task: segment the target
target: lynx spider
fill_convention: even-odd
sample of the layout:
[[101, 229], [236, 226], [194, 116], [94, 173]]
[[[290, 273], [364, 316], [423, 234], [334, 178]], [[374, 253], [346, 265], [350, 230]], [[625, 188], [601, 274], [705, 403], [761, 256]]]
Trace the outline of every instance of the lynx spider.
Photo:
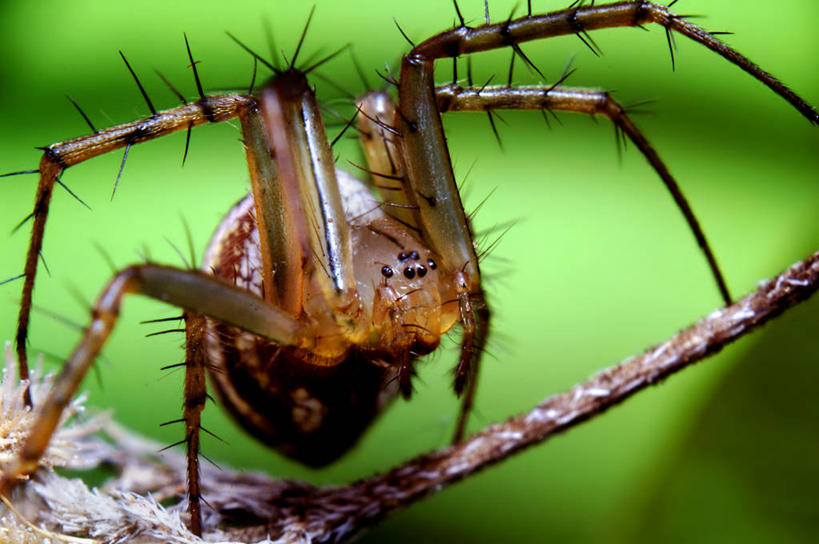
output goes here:
[[[477, 21], [472, 23], [474, 27], [475, 26], [481, 21]], [[76, 184], [77, 183], [73, 184], [72, 183], [72, 188], [76, 188], [75, 186]], [[671, 165], [671, 166], [673, 170], [673, 165]], [[659, 151], [662, 152], [662, 149]], [[198, 58], [198, 55], [197, 56]]]

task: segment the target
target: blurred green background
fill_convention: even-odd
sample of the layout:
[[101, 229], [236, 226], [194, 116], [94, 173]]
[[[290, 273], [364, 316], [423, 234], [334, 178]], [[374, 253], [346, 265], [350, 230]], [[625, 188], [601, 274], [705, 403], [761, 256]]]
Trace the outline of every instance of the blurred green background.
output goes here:
[[[640, 395], [614, 411], [400, 513], [369, 533], [363, 541], [598, 541], [797, 542], [815, 539], [819, 507], [819, 364], [819, 301], [814, 300], [715, 357]], [[671, 334], [720, 305], [720, 299], [691, 235], [660, 182], [632, 146], [619, 163], [609, 122], [567, 114], [547, 129], [539, 113], [503, 113], [501, 151], [484, 115], [454, 114], [444, 120], [458, 179], [466, 178], [465, 201], [470, 210], [495, 190], [475, 219], [478, 230], [517, 220], [484, 267], [496, 324], [479, 391], [472, 429], [508, 417]], [[706, 230], [736, 297], [819, 247], [819, 131], [768, 90], [711, 52], [678, 36], [677, 71], [672, 73], [663, 29], [649, 26], [650, 32], [622, 28], [593, 33], [605, 56], [597, 58], [573, 35], [522, 47], [550, 79], [557, 78], [570, 57], [578, 69], [568, 84], [609, 88], [625, 104], [656, 98], [636, 120], [677, 177]], [[100, 128], [146, 116], [147, 109], [116, 53], [122, 48], [159, 108], [176, 106], [176, 100], [152, 71], [158, 68], [189, 96], [195, 95], [181, 34], [187, 31], [206, 89], [247, 86], [252, 61], [222, 33], [227, 29], [263, 53], [266, 49], [262, 20], [269, 19], [281, 50], [292, 52], [309, 8], [266, 2], [56, 2], [0, 3], [0, 173], [36, 167], [40, 155], [32, 148], [86, 133], [88, 128], [62, 95], [69, 93]], [[186, 167], [181, 168], [183, 133], [132, 148], [114, 201], [110, 199], [121, 151], [70, 169], [62, 179], [94, 208], [90, 213], [57, 188], [43, 248], [51, 276], [41, 268], [34, 300], [38, 306], [85, 324], [88, 314], [80, 300], [92, 301], [111, 274], [98, 245], [121, 267], [138, 260], [145, 247], [157, 262], [180, 264], [165, 238], [185, 246], [182, 217], [190, 224], [200, 254], [222, 213], [248, 190], [248, 176], [235, 123], [196, 129]], [[458, 404], [449, 390], [455, 342], [451, 340], [421, 368], [412, 402], [397, 401], [348, 457], [318, 473], [287, 462], [247, 437], [215, 406], [205, 410], [205, 425], [228, 442], [203, 437], [207, 456], [231, 466], [322, 483], [342, 483], [388, 468], [409, 457], [447, 444]], [[182, 372], [160, 372], [159, 367], [182, 360], [181, 336], [143, 337], [156, 329], [137, 322], [176, 314], [173, 308], [132, 297], [99, 365], [103, 388], [88, 378], [92, 405], [115, 410], [118, 420], [167, 444], [178, 440], [182, 429], [157, 426], [180, 413]], [[815, 104], [819, 104], [819, 4], [813, 0], [743, 2], [684, 0], [676, 9], [709, 17], [696, 20], [708, 29], [736, 31], [727, 41]], [[304, 53], [328, 52], [350, 41], [370, 79], [408, 49], [392, 21], [393, 16], [416, 42], [452, 24], [455, 14], [449, 2], [319, 1]], [[29, 227], [7, 234], [31, 209], [37, 178], [26, 176], [0, 180], [0, 279], [21, 273]], [[46, 365], [54, 369], [79, 338], [77, 331], [36, 310], [32, 320], [30, 353], [48, 352]], [[0, 340], [13, 338], [20, 282], [0, 287]], [[474, 56], [476, 80], [505, 79], [509, 52]], [[322, 68], [322, 73], [355, 93], [363, 89], [346, 55]], [[319, 97], [347, 116], [351, 112], [328, 83], [314, 78]], [[482, 2], [461, 0], [462, 12], [476, 25], [482, 18]], [[341, 165], [360, 160], [353, 140], [341, 144]], [[506, 19], [514, 3], [491, 1], [492, 19]], [[519, 62], [515, 82], [536, 82]], [[451, 63], [444, 62], [439, 80], [451, 78]], [[560, 6], [535, 0], [536, 11]]]

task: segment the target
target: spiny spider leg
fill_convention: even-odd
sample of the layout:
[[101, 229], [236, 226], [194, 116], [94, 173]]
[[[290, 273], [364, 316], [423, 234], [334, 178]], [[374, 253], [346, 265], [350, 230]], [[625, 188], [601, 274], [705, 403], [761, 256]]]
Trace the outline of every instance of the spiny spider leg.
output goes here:
[[202, 531], [200, 471], [199, 466], [201, 415], [208, 397], [205, 374], [206, 360], [206, 321], [203, 315], [188, 310], [184, 311], [186, 341], [184, 402], [183, 417], [185, 425], [186, 465], [187, 498], [191, 533], [201, 535]]
[[[148, 118], [99, 131], [93, 134], [50, 145], [45, 148], [39, 167], [40, 177], [36, 194], [34, 210], [31, 215], [34, 220], [24, 270], [24, 282], [19, 310], [16, 337], [16, 347], [20, 379], [27, 379], [28, 373], [26, 346], [34, 285], [53, 188], [59, 177], [67, 168], [107, 152], [149, 140], [180, 130], [210, 122], [222, 122], [235, 117], [254, 102], [251, 97], [234, 94], [208, 96], [194, 103], [158, 112]], [[31, 399], [27, 396], [27, 404], [31, 405]]]
[[[303, 341], [304, 326], [288, 314], [268, 304], [249, 291], [229, 285], [202, 272], [149, 264], [129, 267], [117, 274], [103, 291], [91, 311], [92, 319], [80, 342], [64, 365], [60, 374], [47, 398], [40, 403], [38, 418], [15, 462], [4, 469], [0, 489], [0, 494], [5, 495], [18, 478], [34, 470], [59, 422], [64, 409], [74, 396], [84, 376], [90, 368], [117, 321], [123, 296], [130, 293], [140, 294], [222, 320], [284, 345], [297, 345]], [[194, 402], [200, 397], [192, 395]]]
[[[463, 25], [437, 35], [416, 46], [406, 58], [414, 70], [420, 70], [418, 65], [432, 62], [440, 58], [449, 58], [482, 51], [514, 46], [527, 41], [608, 28], [641, 26], [647, 23], [654, 23], [679, 33], [707, 47], [764, 84], [787, 101], [812, 123], [819, 123], [819, 112], [773, 76], [760, 68], [751, 61], [703, 29], [670, 12], [666, 6], [642, 1], [633, 1], [599, 5], [578, 6], [541, 15], [527, 16], [501, 23], [488, 24], [473, 28]], [[411, 83], [404, 80], [402, 65], [402, 87]]]
[[395, 106], [387, 93], [372, 91], [357, 100], [358, 112], [358, 127], [361, 145], [365, 153], [373, 185], [379, 193], [384, 204], [384, 211], [420, 236], [421, 235], [417, 215], [417, 208], [414, 204], [405, 182], [405, 162], [400, 142], [400, 135], [395, 127], [397, 123]]
[[[438, 108], [434, 82], [434, 60], [489, 50], [508, 47], [516, 49], [521, 42], [569, 34], [585, 35], [587, 31], [605, 28], [638, 26], [652, 22], [682, 34], [706, 46], [753, 76], [790, 103], [812, 123], [819, 123], [819, 113], [775, 78], [704, 30], [671, 13], [666, 7], [649, 2], [635, 1], [601, 5], [575, 6], [559, 11], [470, 28], [461, 21], [460, 26], [441, 33], [417, 45], [403, 58], [398, 93], [397, 129], [401, 135], [406, 165], [406, 180], [426, 243], [440, 254], [447, 266], [458, 268], [462, 273], [455, 279], [463, 333], [460, 359], [456, 368], [455, 391], [461, 393], [471, 372], [476, 374], [487, 333], [489, 316], [480, 280], [478, 262], [471, 231], [463, 209], [455, 181]], [[724, 298], [728, 291], [721, 288]], [[461, 432], [459, 423], [456, 440]]]
[[257, 221], [263, 234], [260, 238], [262, 255], [270, 254], [270, 262], [263, 262], [264, 286], [276, 286], [265, 289], [265, 298], [270, 301], [277, 301], [282, 308], [297, 316], [303, 309], [304, 263], [316, 259], [325, 272], [318, 279], [325, 297], [331, 303], [333, 312], [349, 313], [348, 318], [355, 320], [359, 309], [356, 302], [352, 250], [337, 181], [334, 161], [319, 113], [319, 108], [303, 74], [297, 71], [287, 71], [280, 74], [262, 89], [259, 98], [259, 113], [247, 111], [241, 117], [253, 185]]
[[464, 88], [454, 85], [436, 87], [439, 112], [444, 113], [450, 111], [483, 111], [499, 109], [526, 109], [559, 110], [596, 115], [601, 114], [610, 119], [618, 130], [626, 134], [637, 147], [660, 177], [684, 216], [701, 250], [705, 255], [725, 305], [732, 304], [731, 296], [719, 266], [693, 211], [667, 167], [653, 147], [628, 116], [624, 107], [611, 97], [607, 92], [588, 89], [552, 86], [502, 87]]

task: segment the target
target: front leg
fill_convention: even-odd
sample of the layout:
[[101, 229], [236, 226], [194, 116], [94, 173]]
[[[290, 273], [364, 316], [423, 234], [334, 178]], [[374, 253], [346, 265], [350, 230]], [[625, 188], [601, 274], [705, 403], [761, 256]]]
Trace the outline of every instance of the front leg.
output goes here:
[[[15, 461], [9, 466], [4, 467], [0, 488], [0, 495], [7, 495], [10, 489], [20, 478], [36, 469], [65, 408], [76, 393], [82, 380], [102, 348], [117, 321], [123, 296], [128, 293], [137, 293], [185, 308], [191, 312], [208, 316], [239, 327], [281, 345], [296, 346], [304, 343], [303, 325], [292, 317], [247, 291], [227, 284], [199, 271], [181, 270], [163, 266], [148, 264], [126, 268], [115, 276], [103, 291], [91, 311], [92, 319], [80, 342], [66, 363], [53, 388], [41, 405], [39, 415]], [[197, 407], [185, 416], [188, 424], [196, 424]], [[186, 393], [186, 400], [196, 401], [196, 390], [201, 388], [193, 387], [191, 396]]]
[[[35, 281], [51, 199], [55, 184], [62, 184], [60, 177], [66, 169], [92, 158], [123, 147], [128, 149], [133, 145], [209, 122], [220, 122], [233, 118], [253, 104], [253, 98], [241, 95], [205, 96], [199, 101], [168, 110], [156, 112], [148, 118], [95, 132], [89, 135], [50, 145], [45, 148], [38, 170], [33, 172], [40, 175], [33, 211], [17, 227], [33, 218], [33, 225], [25, 263], [24, 282], [19, 310], [16, 337], [16, 347], [20, 378], [27, 379], [28, 373], [26, 345]], [[30, 393], [26, 390], [26, 404], [31, 405]]]
[[191, 532], [201, 537], [201, 493], [199, 463], [201, 415], [207, 399], [207, 389], [205, 377], [206, 336], [206, 322], [204, 316], [186, 310], [184, 314], [186, 335], [185, 379], [183, 410], [183, 418], [185, 425], [185, 435], [187, 466], [186, 474], [189, 521]]

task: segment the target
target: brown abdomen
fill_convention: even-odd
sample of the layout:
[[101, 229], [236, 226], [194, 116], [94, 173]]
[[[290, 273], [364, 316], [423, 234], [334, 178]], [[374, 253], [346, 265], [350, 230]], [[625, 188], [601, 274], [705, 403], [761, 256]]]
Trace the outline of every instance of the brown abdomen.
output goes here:
[[[207, 360], [209, 375], [222, 401], [239, 424], [255, 437], [286, 455], [310, 466], [320, 466], [330, 463], [351, 448], [376, 416], [397, 393], [395, 371], [366, 359], [354, 351], [341, 362], [332, 366], [321, 366], [305, 362], [295, 352], [220, 322], [207, 319]], [[238, 203], [220, 224], [208, 249], [203, 269], [262, 296], [261, 264], [252, 199], [248, 197]]]

